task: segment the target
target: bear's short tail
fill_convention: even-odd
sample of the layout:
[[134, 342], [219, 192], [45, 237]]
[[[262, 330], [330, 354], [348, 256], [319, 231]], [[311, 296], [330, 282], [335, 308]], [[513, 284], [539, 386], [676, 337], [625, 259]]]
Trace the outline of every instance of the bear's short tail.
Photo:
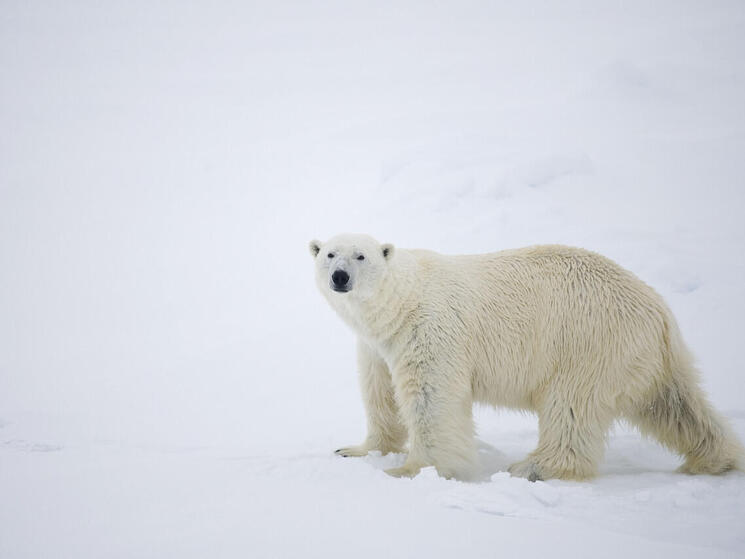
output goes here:
[[745, 465], [745, 451], [726, 420], [713, 409], [699, 385], [699, 374], [693, 365], [692, 358], [685, 347], [676, 325], [665, 322], [665, 343], [667, 354], [665, 358], [665, 371], [647, 400], [631, 414], [630, 419], [644, 434], [654, 437], [669, 448], [685, 457], [685, 461], [678, 471], [691, 474], [719, 474], [735, 469], [743, 470]]

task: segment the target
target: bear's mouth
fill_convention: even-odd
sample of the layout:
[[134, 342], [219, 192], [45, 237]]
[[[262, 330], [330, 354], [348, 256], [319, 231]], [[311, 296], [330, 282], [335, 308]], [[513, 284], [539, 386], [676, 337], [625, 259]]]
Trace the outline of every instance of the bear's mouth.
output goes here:
[[331, 289], [334, 291], [340, 293], [346, 293], [352, 290], [348, 287], [344, 286], [333, 286], [332, 284]]

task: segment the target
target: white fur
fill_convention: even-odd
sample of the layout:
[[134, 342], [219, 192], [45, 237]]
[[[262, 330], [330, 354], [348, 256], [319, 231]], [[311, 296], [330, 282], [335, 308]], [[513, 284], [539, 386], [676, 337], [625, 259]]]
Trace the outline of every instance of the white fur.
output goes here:
[[[443, 477], [469, 478], [474, 472], [476, 461], [472, 415], [473, 401], [539, 413], [539, 445], [527, 458], [509, 468], [513, 474], [535, 479], [583, 479], [593, 476], [603, 454], [606, 432], [614, 420], [623, 417], [686, 458], [681, 470], [690, 473], [719, 473], [742, 466], [742, 448], [722, 419], [712, 409], [698, 385], [698, 376], [672, 315], [660, 296], [635, 276], [604, 257], [585, 250], [560, 246], [539, 246], [482, 255], [446, 256], [427, 251], [395, 249], [362, 235], [340, 235], [325, 243], [311, 242], [319, 288], [336, 311], [358, 335], [360, 381], [368, 419], [368, 436], [360, 446], [339, 449], [339, 454], [359, 456], [371, 450], [402, 451], [408, 435], [409, 453], [405, 465], [388, 473], [413, 477], [423, 466], [434, 465]], [[350, 290], [344, 294], [333, 290], [331, 276], [339, 268], [348, 273]]]

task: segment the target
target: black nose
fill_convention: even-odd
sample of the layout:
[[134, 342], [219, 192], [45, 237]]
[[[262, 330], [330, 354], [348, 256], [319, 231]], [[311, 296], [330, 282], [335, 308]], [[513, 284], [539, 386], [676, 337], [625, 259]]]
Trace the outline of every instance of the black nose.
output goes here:
[[349, 280], [349, 274], [342, 270], [335, 270], [332, 275], [332, 281], [335, 287], [342, 287], [346, 286]]

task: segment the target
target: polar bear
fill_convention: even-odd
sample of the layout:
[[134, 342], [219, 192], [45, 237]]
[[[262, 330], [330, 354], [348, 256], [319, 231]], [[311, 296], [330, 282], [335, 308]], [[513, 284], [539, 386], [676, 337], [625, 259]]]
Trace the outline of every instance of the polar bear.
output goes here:
[[536, 412], [539, 418], [539, 444], [528, 457], [508, 468], [512, 474], [533, 480], [554, 478], [582, 480], [593, 476], [603, 455], [605, 436], [614, 419], [625, 419], [686, 458], [680, 472], [717, 474], [743, 466], [743, 449], [724, 420], [713, 410], [699, 386], [698, 375], [669, 309], [658, 294], [632, 274], [601, 255], [586, 250], [555, 245], [537, 246], [482, 255], [447, 256], [424, 250], [402, 250], [364, 235], [339, 235], [324, 243], [311, 240], [310, 251], [315, 260], [317, 285], [329, 303], [358, 336], [358, 367], [368, 426], [365, 442], [335, 451], [342, 456], [362, 456], [373, 450], [401, 453], [408, 438], [408, 456], [403, 466], [386, 472], [394, 476], [415, 476], [422, 467], [433, 465], [441, 476], [468, 479], [475, 475], [477, 462], [472, 415], [473, 402]]

